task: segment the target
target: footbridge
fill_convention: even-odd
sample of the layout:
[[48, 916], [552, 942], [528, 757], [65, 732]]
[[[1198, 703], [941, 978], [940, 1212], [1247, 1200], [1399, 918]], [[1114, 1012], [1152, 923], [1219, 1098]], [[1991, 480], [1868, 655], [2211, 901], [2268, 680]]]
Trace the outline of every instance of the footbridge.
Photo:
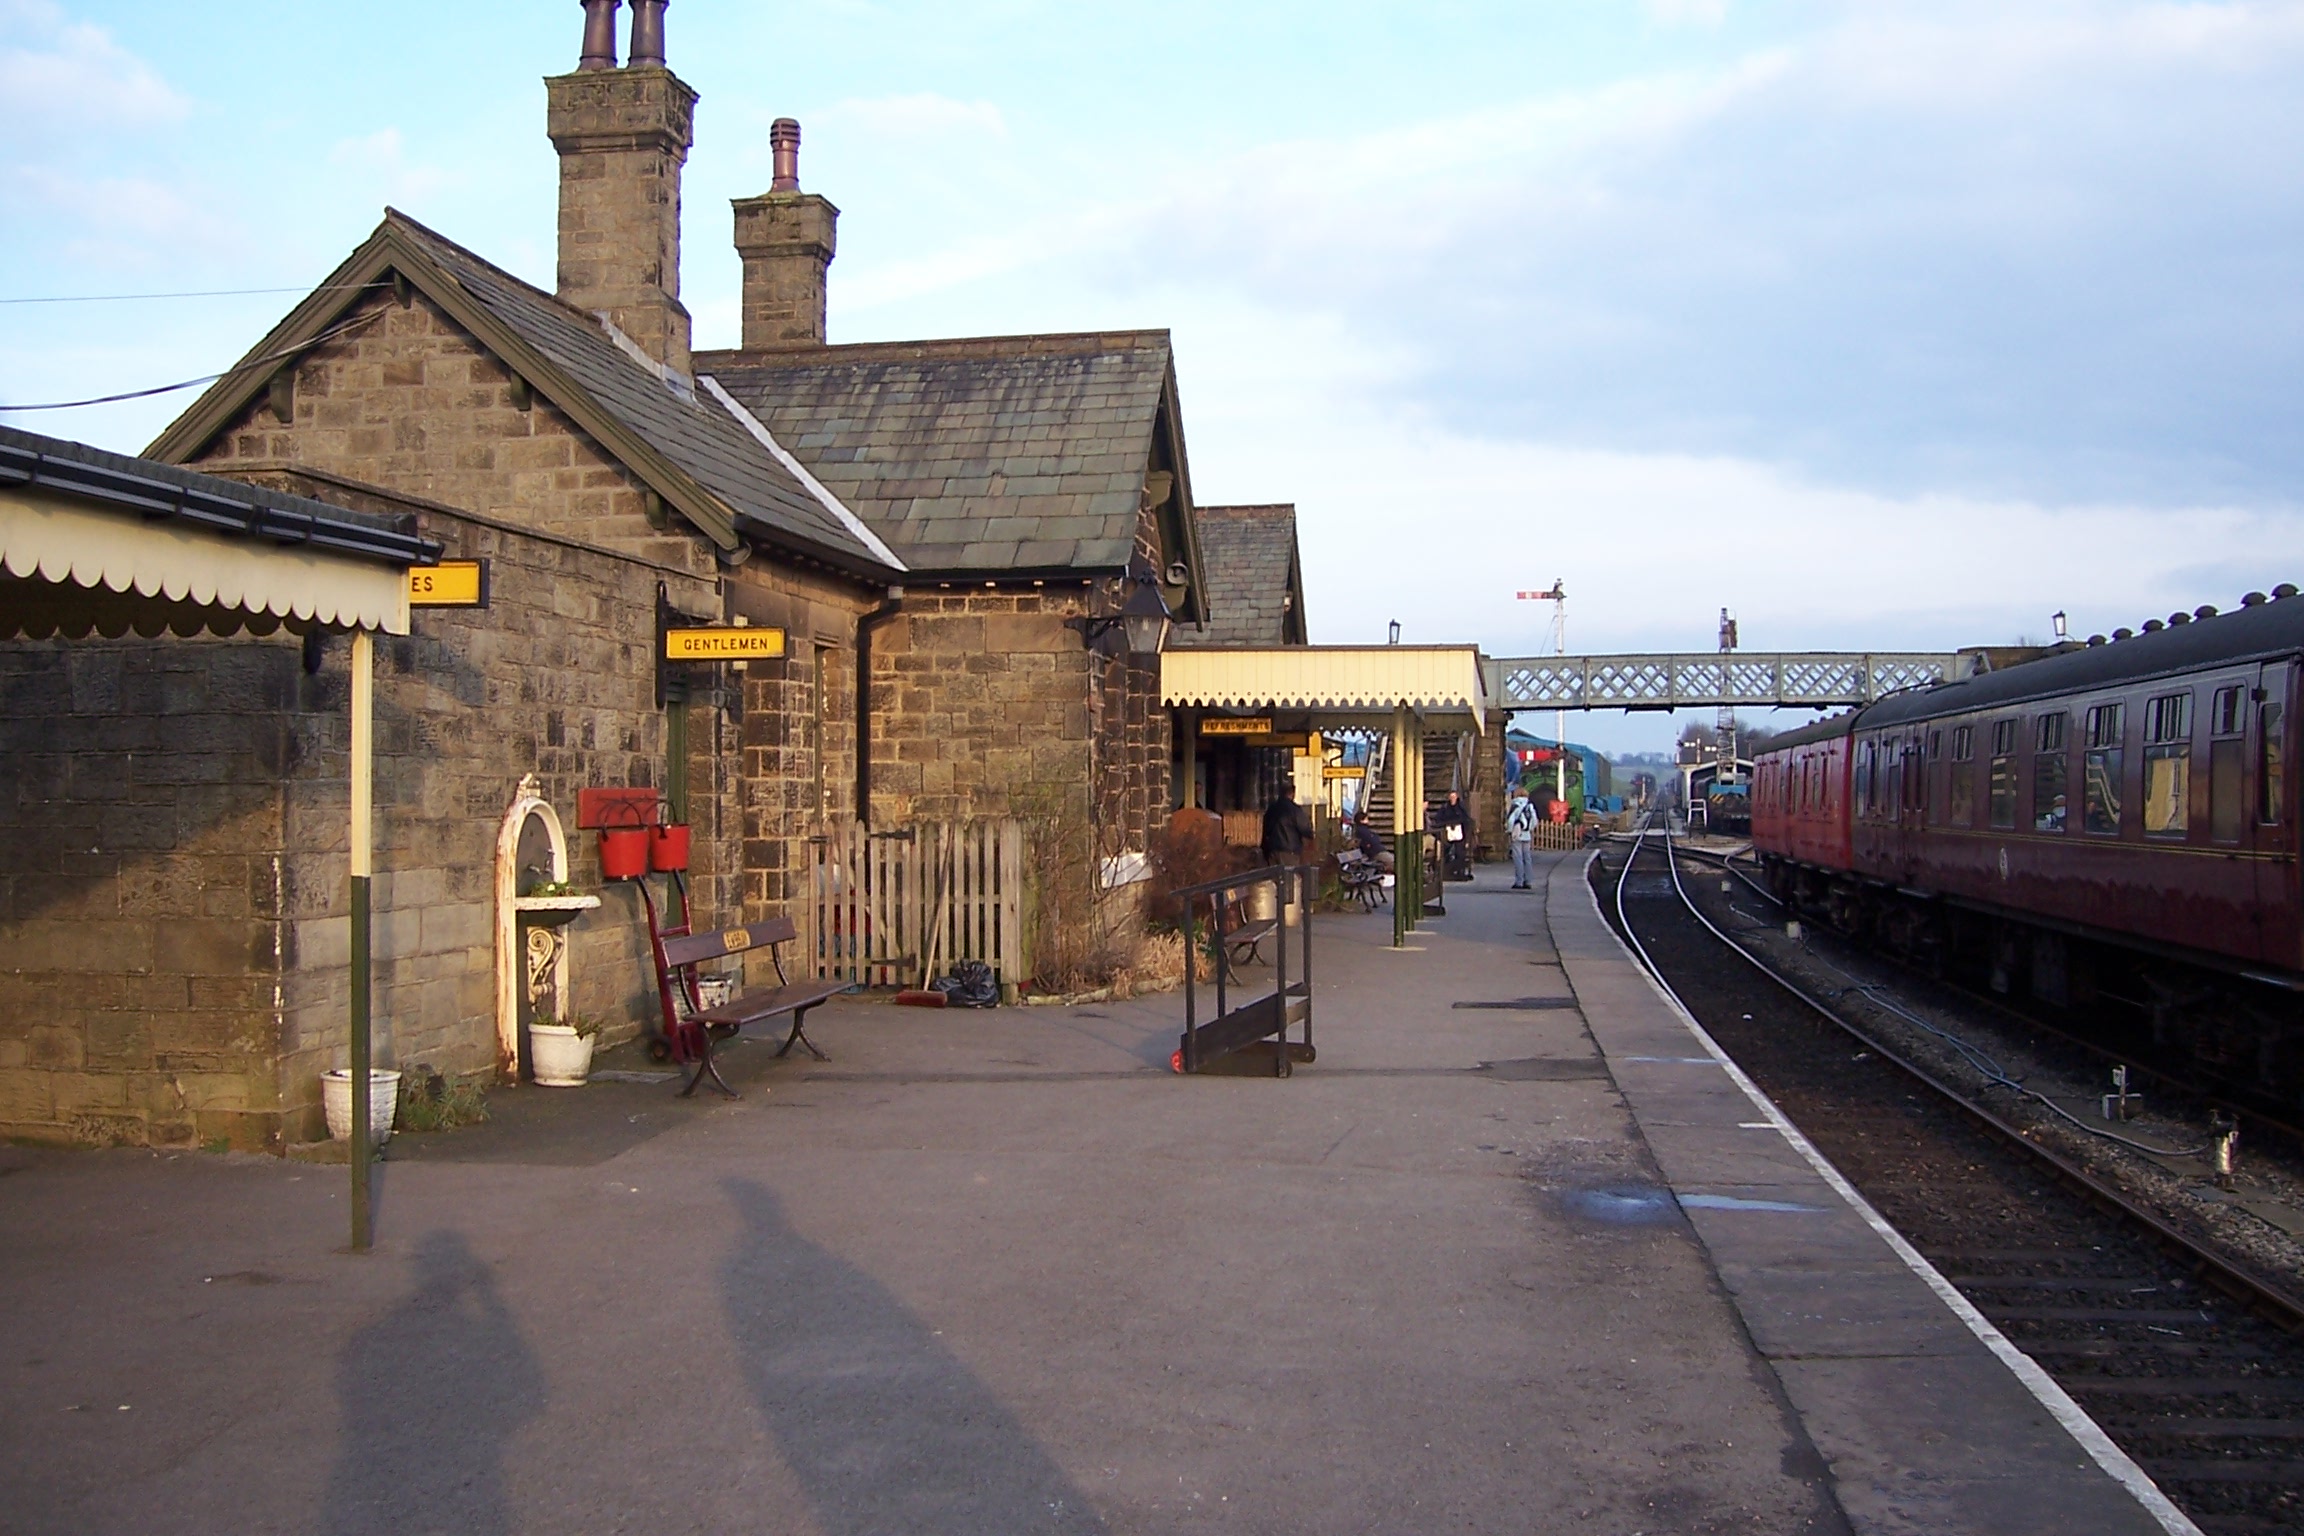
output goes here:
[[1886, 694], [1964, 677], [1983, 663], [1980, 653], [1714, 653], [1653, 653], [1482, 659], [1486, 692], [1491, 703], [1512, 710], [1667, 710], [1687, 708], [1851, 706], [1872, 703]]

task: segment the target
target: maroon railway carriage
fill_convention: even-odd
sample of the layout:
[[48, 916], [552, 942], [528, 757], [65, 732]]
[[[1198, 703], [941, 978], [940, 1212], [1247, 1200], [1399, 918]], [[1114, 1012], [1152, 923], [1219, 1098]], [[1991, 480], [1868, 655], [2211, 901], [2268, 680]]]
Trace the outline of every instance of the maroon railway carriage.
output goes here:
[[2184, 1030], [2201, 1056], [2271, 1073], [2275, 1056], [2297, 1056], [2279, 1070], [2304, 1085], [2304, 898], [2297, 854], [2296, 696], [2304, 669], [2304, 606], [2286, 586], [2275, 601], [2256, 595], [2230, 615], [2207, 610], [1972, 679], [1903, 694], [1773, 740], [1755, 761], [1754, 848], [1774, 888], [1798, 905], [1921, 961], [1976, 970], [1998, 990], [2023, 990], [2054, 1006], [2080, 1008], [2101, 998], [2144, 1008], [2159, 1036]]

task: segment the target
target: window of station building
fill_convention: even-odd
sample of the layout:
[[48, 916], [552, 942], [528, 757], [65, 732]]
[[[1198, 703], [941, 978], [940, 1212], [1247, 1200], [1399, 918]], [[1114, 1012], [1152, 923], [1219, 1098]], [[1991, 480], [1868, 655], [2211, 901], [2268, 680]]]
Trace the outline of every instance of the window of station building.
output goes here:
[[2238, 843], [2242, 837], [2245, 818], [2244, 782], [2246, 713], [2243, 687], [2236, 685], [2218, 689], [2213, 696], [2210, 718], [2209, 769], [2209, 823], [2211, 840], [2223, 843]]
[[2066, 750], [2066, 715], [2061, 711], [2037, 717], [2034, 722], [2033, 799], [2033, 822], [2035, 832], [2060, 834], [2066, 830], [2068, 815], [2068, 756]]
[[2146, 702], [2143, 799], [2144, 832], [2151, 836], [2183, 837], [2188, 831], [2189, 823], [2192, 695], [2186, 693], [2155, 697]]
[[1973, 727], [1964, 725], [1953, 728], [1951, 744], [1951, 760], [1948, 778], [1948, 820], [1952, 826], [1969, 827], [1973, 825], [1975, 779], [1975, 764], [1973, 758]]
[[1998, 829], [2012, 829], [2015, 825], [2017, 799], [2016, 764], [2015, 754], [2017, 722], [2011, 719], [1995, 722], [1992, 727], [1989, 773], [1989, 825]]
[[2116, 835], [2120, 832], [2123, 760], [2124, 706], [2116, 703], [2093, 707], [2087, 713], [2087, 736], [2084, 760], [2084, 831], [2100, 835]]

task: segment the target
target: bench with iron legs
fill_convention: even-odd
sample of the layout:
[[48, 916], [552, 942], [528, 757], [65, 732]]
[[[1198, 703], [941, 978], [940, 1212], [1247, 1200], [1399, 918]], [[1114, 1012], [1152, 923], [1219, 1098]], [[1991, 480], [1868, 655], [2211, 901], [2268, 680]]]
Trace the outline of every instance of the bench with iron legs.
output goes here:
[[[680, 1096], [691, 1096], [706, 1077], [731, 1098], [740, 1095], [719, 1075], [713, 1054], [713, 1041], [732, 1036], [746, 1026], [790, 1014], [792, 1028], [775, 1055], [781, 1059], [798, 1043], [820, 1062], [830, 1059], [804, 1033], [805, 1016], [811, 1009], [848, 989], [843, 980], [790, 981], [785, 974], [779, 946], [798, 937], [791, 918], [776, 918], [737, 927], [661, 938], [655, 947], [665, 1037], [677, 1062], [696, 1065]], [[777, 971], [778, 986], [748, 991], [711, 1009], [698, 1006], [697, 969], [700, 964], [766, 946]]]
[[[1245, 901], [1227, 900], [1217, 903], [1214, 916], [1221, 948], [1231, 965], [1265, 963], [1261, 954], [1261, 944], [1282, 929], [1282, 916], [1253, 917]], [[1294, 926], [1294, 918], [1289, 918], [1289, 925]]]

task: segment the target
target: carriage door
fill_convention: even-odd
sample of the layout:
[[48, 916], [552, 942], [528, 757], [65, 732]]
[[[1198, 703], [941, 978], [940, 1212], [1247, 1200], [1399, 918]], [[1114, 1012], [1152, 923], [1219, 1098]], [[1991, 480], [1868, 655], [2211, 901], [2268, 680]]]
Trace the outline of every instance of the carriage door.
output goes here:
[[2300, 891], [2296, 849], [2297, 783], [2292, 744], [2295, 731], [2294, 671], [2285, 663], [2264, 666], [2248, 701], [2250, 717], [2246, 734], [2247, 830], [2253, 845], [2257, 912], [2260, 918], [2261, 952], [2281, 966], [2293, 968], [2304, 962], [2304, 891]]

